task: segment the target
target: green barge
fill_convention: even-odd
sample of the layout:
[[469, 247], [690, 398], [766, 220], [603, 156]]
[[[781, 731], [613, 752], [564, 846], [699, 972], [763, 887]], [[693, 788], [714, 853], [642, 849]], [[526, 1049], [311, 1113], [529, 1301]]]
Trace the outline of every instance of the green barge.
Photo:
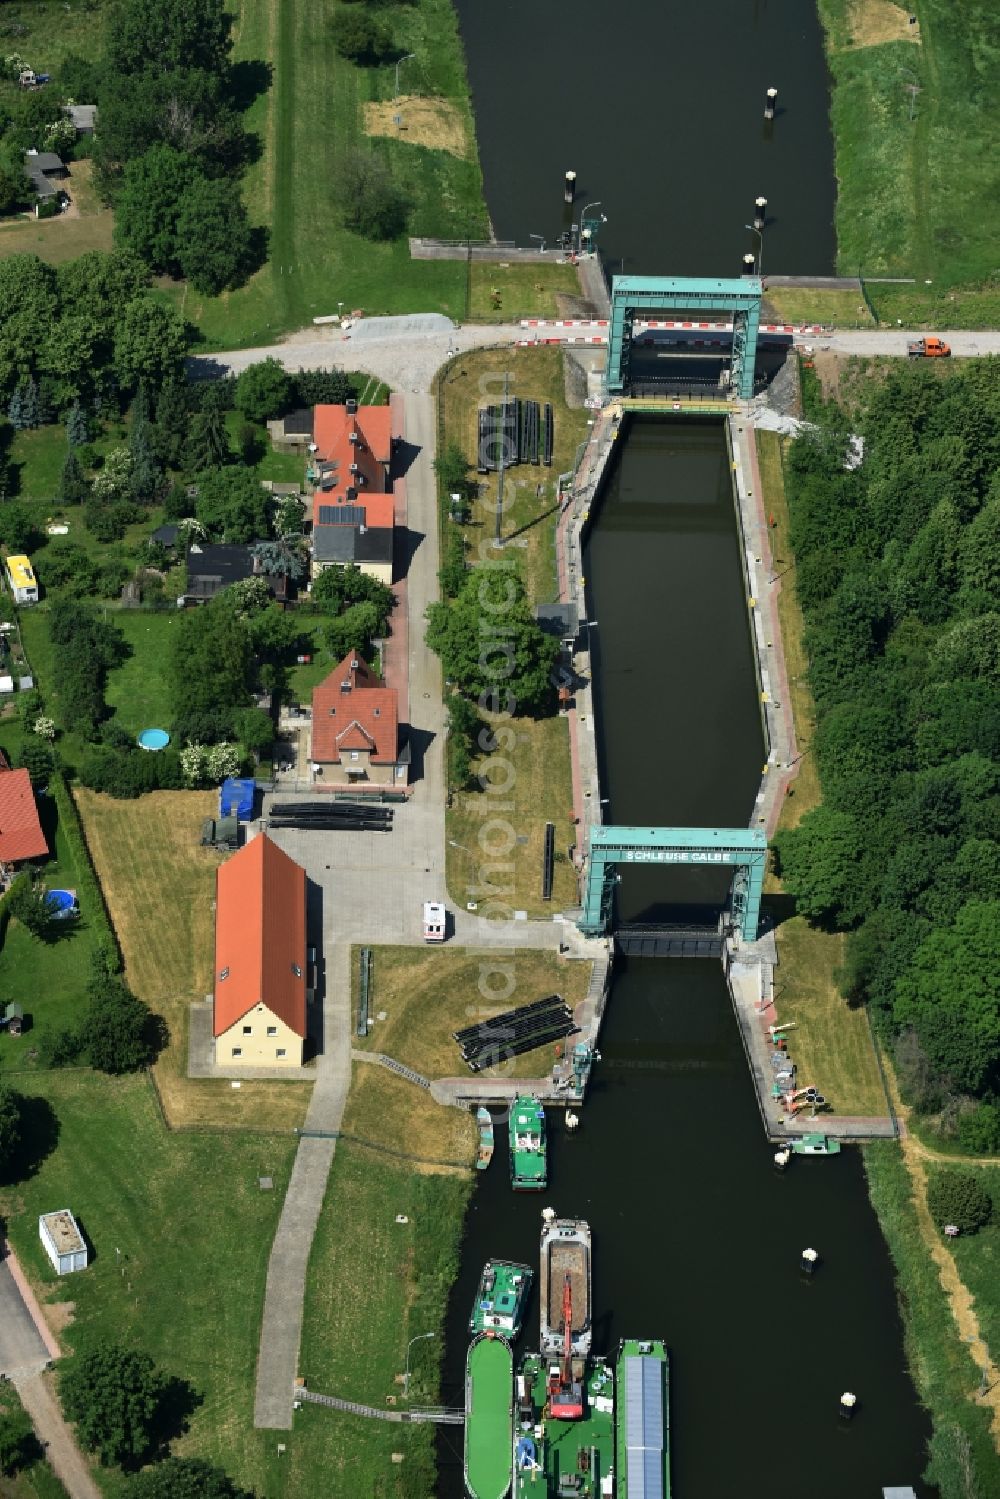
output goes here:
[[516, 1190], [543, 1190], [547, 1184], [547, 1145], [545, 1112], [541, 1104], [532, 1097], [521, 1095], [514, 1100], [509, 1117], [509, 1136], [512, 1186]]
[[471, 1335], [494, 1330], [513, 1343], [519, 1337], [534, 1276], [532, 1269], [528, 1265], [502, 1260], [490, 1260], [485, 1265], [469, 1319], [469, 1330]]
[[[600, 1356], [573, 1359], [571, 1370], [561, 1368], [559, 1360], [532, 1353], [523, 1358], [516, 1380], [516, 1417], [514, 1441], [514, 1499], [546, 1499], [569, 1494], [575, 1499], [597, 1499], [614, 1494], [615, 1452], [615, 1413], [614, 1380], [610, 1364]], [[558, 1397], [570, 1390], [579, 1391], [580, 1401], [573, 1409], [579, 1413], [563, 1418], [552, 1413], [560, 1407]]]
[[491, 1332], [477, 1336], [470, 1345], [467, 1358], [465, 1401], [464, 1454], [464, 1474], [466, 1491], [471, 1499], [505, 1499], [511, 1488], [513, 1461], [513, 1353], [505, 1338]]
[[617, 1407], [616, 1418], [617, 1499], [670, 1499], [669, 1415], [669, 1368], [667, 1351], [663, 1341], [626, 1339], [620, 1344], [616, 1364]]

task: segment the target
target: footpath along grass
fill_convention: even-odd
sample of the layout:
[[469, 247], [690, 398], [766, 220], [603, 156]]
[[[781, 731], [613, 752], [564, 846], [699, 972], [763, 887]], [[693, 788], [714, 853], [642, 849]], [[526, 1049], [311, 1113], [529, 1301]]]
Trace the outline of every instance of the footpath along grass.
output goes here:
[[[819, 1087], [837, 1115], [884, 1116], [887, 1106], [866, 1012], [848, 1006], [839, 991], [836, 974], [843, 962], [844, 935], [827, 933], [809, 925], [804, 917], [786, 914], [780, 881], [770, 873], [765, 887], [780, 921], [776, 935], [779, 963], [775, 981], [777, 1019], [795, 1025], [788, 1042], [802, 1081]], [[757, 433], [758, 453], [766, 512], [774, 520], [770, 533], [774, 570], [781, 575], [778, 612], [800, 759], [792, 793], [785, 801], [779, 826], [792, 827], [822, 799], [816, 763], [808, 749], [815, 721], [815, 709], [807, 679], [808, 662], [803, 644], [804, 624], [795, 586], [795, 564], [789, 536], [789, 517], [782, 473], [782, 440], [776, 433]]]
[[989, 1430], [989, 1412], [972, 1402], [980, 1378], [967, 1348], [961, 1343], [935, 1265], [924, 1242], [912, 1196], [912, 1185], [897, 1143], [879, 1142], [863, 1147], [869, 1193], [895, 1265], [907, 1358], [919, 1395], [932, 1417], [931, 1460], [924, 1477], [938, 1486], [941, 1499], [968, 1499], [972, 1496], [989, 1496], [996, 1492], [997, 1455]]
[[153, 1070], [166, 1115], [172, 1125], [288, 1130], [302, 1123], [308, 1103], [310, 1084], [246, 1079], [236, 1091], [225, 1080], [193, 1080], [186, 1078], [189, 1004], [211, 992], [214, 934], [215, 873], [220, 857], [199, 843], [202, 818], [213, 814], [217, 805], [214, 793], [161, 791], [127, 802], [81, 788], [75, 792], [88, 843], [125, 960], [126, 976], [134, 991], [168, 1022], [170, 1041]]
[[834, 82], [832, 112], [839, 191], [836, 216], [839, 269], [844, 273], [911, 275], [944, 286], [996, 282], [1000, 208], [996, 146], [996, 100], [1000, 82], [1000, 46], [993, 0], [923, 0], [919, 8], [919, 45], [905, 37], [906, 26], [898, 27], [899, 40], [879, 41], [885, 30], [871, 27], [872, 13], [890, 9], [882, 0], [818, 0]]
[[[253, 1379], [268, 1254], [290, 1173], [295, 1144], [291, 1138], [168, 1133], [162, 1126], [149, 1080], [144, 1075], [113, 1079], [83, 1070], [19, 1079], [18, 1087], [36, 1097], [48, 1125], [34, 1134], [36, 1149], [44, 1157], [35, 1176], [0, 1193], [0, 1211], [7, 1217], [9, 1236], [60, 1330], [60, 1342], [71, 1352], [80, 1352], [107, 1338], [146, 1350], [167, 1373], [189, 1379], [202, 1399], [174, 1450], [219, 1462], [248, 1486], [256, 1487], [261, 1477], [259, 1451], [246, 1438], [252, 1427]], [[93, 1250], [88, 1270], [69, 1281], [56, 1277], [42, 1251], [37, 1233], [37, 1216], [55, 1206], [71, 1205]], [[121, 1474], [98, 1473], [104, 1491], [114, 1497], [125, 1493]], [[258, 1177], [272, 1176], [275, 1190], [261, 1192]], [[47, 1156], [45, 1134], [58, 1136]]]
[[[15, 1475], [0, 1476], [0, 1496], [4, 1499], [67, 1499], [66, 1491], [46, 1460], [42, 1448], [38, 1444], [36, 1457], [24, 1468]], [[14, 1384], [5, 1381], [0, 1388], [0, 1420], [22, 1413], [23, 1408]]]
[[[571, 1008], [585, 997], [591, 973], [591, 963], [563, 958], [552, 952], [528, 949], [512, 950], [488, 959], [456, 949], [432, 952], [403, 946], [374, 948], [370, 1014], [387, 1013], [366, 1038], [355, 1039], [358, 1049], [382, 1052], [430, 1079], [467, 1073], [452, 1032], [557, 992]], [[518, 1056], [483, 1074], [518, 1078], [539, 1077], [549, 1070], [554, 1056], [552, 1046]], [[505, 986], [508, 972], [513, 984], [509, 997], [489, 1003], [480, 992], [479, 980], [498, 991]], [[359, 972], [358, 951], [352, 952], [352, 1013], [357, 1013]]]
[[[402, 1405], [402, 1379], [408, 1343], [415, 1335], [433, 1333], [413, 1345], [410, 1356], [412, 1404], [439, 1404], [438, 1372], [443, 1351], [443, 1324], [449, 1289], [457, 1271], [459, 1243], [473, 1175], [415, 1175], [411, 1168], [345, 1142], [338, 1145], [309, 1263], [300, 1365], [311, 1389], [382, 1407], [391, 1399]], [[280, 1434], [287, 1450], [277, 1455], [274, 1432], [256, 1437], [266, 1470], [265, 1499], [315, 1499], [319, 1473], [323, 1493], [374, 1496], [380, 1499], [426, 1499], [436, 1488], [434, 1428], [428, 1425], [389, 1424], [308, 1405], [295, 1413], [293, 1431]]]

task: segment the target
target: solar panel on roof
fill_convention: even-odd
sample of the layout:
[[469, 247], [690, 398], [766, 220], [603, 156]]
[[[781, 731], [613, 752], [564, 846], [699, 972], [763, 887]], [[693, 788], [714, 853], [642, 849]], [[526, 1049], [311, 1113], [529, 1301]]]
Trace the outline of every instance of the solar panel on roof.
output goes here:
[[365, 525], [365, 507], [354, 506], [345, 504], [339, 505], [321, 505], [319, 507], [319, 524]]
[[627, 1488], [630, 1499], [663, 1499], [664, 1493], [662, 1453], [664, 1424], [662, 1363], [655, 1359], [638, 1355], [630, 1355], [625, 1358], [626, 1438]]

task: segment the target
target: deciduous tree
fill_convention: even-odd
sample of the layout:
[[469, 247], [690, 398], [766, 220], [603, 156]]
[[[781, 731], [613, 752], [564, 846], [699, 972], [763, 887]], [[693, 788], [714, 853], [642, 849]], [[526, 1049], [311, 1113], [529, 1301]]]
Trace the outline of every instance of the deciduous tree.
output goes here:
[[82, 1444], [88, 1450], [97, 1453], [103, 1466], [135, 1467], [152, 1455], [158, 1446], [159, 1420], [166, 1382], [148, 1354], [109, 1343], [102, 1343], [74, 1359], [61, 1379], [61, 1394], [66, 1413], [75, 1424]]

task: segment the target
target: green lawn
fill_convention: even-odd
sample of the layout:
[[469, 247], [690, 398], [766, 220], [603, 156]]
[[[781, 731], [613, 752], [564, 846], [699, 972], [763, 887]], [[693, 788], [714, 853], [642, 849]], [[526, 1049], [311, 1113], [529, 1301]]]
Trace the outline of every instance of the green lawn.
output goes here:
[[[66, 924], [66, 935], [53, 942], [43, 942], [30, 935], [17, 921], [10, 920], [0, 953], [0, 1004], [12, 1000], [20, 1002], [31, 1019], [31, 1028], [17, 1038], [0, 1031], [0, 1069], [22, 1070], [36, 1065], [30, 1055], [42, 1034], [59, 1031], [78, 1021], [93, 940], [94, 928], [83, 891], [80, 871], [58, 817], [53, 797], [39, 798], [40, 820], [54, 857], [41, 866], [41, 873], [48, 888], [69, 888], [81, 891], [81, 915], [79, 921]], [[0, 727], [0, 743], [7, 749], [9, 740]]]
[[919, 45], [906, 38], [858, 46], [874, 33], [867, 28], [876, 7], [854, 0], [819, 0], [834, 81], [832, 111], [839, 190], [837, 210], [838, 266], [845, 273], [912, 275], [940, 287], [996, 281], [1000, 207], [996, 161], [996, 99], [1000, 83], [1000, 43], [993, 0], [923, 0], [919, 8]]
[[[227, 1134], [167, 1134], [156, 1109], [152, 1088], [144, 1075], [114, 1080], [84, 1071], [18, 1079], [21, 1090], [37, 1097], [36, 1149], [41, 1153], [57, 1132], [58, 1142], [33, 1176], [0, 1194], [0, 1210], [8, 1215], [8, 1234], [44, 1301], [71, 1301], [71, 1321], [59, 1338], [71, 1352], [79, 1352], [108, 1337], [146, 1350], [167, 1373], [189, 1379], [202, 1399], [174, 1450], [219, 1462], [248, 1486], [262, 1488], [264, 1452], [252, 1438], [253, 1380], [267, 1260], [295, 1149], [292, 1138]], [[38, 1241], [37, 1216], [55, 1206], [71, 1206], [92, 1247], [92, 1265], [69, 1282], [55, 1277]], [[124, 1493], [120, 1474], [99, 1473], [103, 1489], [112, 1496]], [[262, 1174], [274, 1178], [274, 1191], [260, 1191], [257, 1180]]]
[[[438, 1403], [437, 1373], [442, 1352], [441, 1333], [448, 1289], [454, 1274], [471, 1177], [416, 1175], [408, 1166], [343, 1143], [338, 1147], [309, 1263], [300, 1365], [311, 1389], [381, 1406], [391, 1396], [402, 1405], [401, 1377], [405, 1363], [407, 1342], [417, 1333], [436, 1332], [439, 1336], [416, 1343], [411, 1350], [411, 1398], [417, 1403]], [[278, 1458], [273, 1435], [257, 1438], [267, 1457], [266, 1499], [313, 1499], [321, 1472], [325, 1493], [424, 1499], [434, 1491], [434, 1428], [369, 1421], [307, 1405], [295, 1415], [295, 1430], [282, 1436], [288, 1450]], [[396, 1214], [406, 1215], [408, 1224], [396, 1224]], [[403, 1453], [403, 1462], [393, 1463], [392, 1453]]]
[[[269, 228], [269, 261], [244, 288], [212, 300], [178, 285], [167, 292], [198, 326], [208, 349], [263, 344], [319, 315], [337, 313], [337, 302], [372, 313], [420, 310], [462, 314], [465, 294], [465, 266], [458, 262], [411, 262], [406, 238], [386, 244], [365, 241], [343, 229], [333, 184], [337, 165], [345, 150], [362, 141], [361, 106], [367, 100], [392, 98], [394, 68], [360, 69], [337, 56], [328, 37], [330, 0], [298, 0], [293, 6], [273, 0], [242, 0], [236, 5], [236, 60], [268, 59], [274, 66], [273, 85], [251, 105], [246, 124], [262, 138], [262, 156], [245, 175], [244, 192], [253, 220]], [[387, 140], [376, 143], [415, 201], [409, 230], [414, 234], [482, 237], [488, 230], [475, 151], [465, 161], [443, 152]], [[444, 96], [468, 114], [467, 86], [452, 0], [422, 0], [416, 7], [392, 6], [386, 14], [402, 50], [417, 54], [407, 65], [407, 88]]]
[[113, 622], [121, 630], [134, 653], [123, 665], [110, 673], [106, 695], [109, 706], [115, 710], [116, 721], [132, 735], [145, 727], [169, 727], [173, 715], [168, 675], [170, 645], [176, 626], [174, 613], [151, 613], [143, 611], [118, 610], [113, 614]]

